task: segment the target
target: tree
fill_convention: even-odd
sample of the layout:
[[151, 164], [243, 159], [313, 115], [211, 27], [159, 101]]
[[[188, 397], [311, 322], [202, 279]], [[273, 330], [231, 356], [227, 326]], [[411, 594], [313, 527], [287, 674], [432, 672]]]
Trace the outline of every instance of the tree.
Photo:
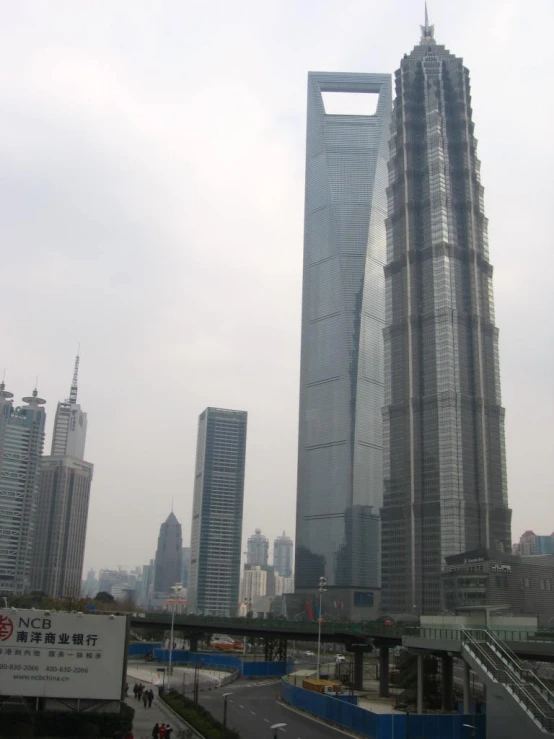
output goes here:
[[113, 603], [115, 602], [115, 598], [109, 593], [105, 591], [102, 591], [98, 592], [94, 599], [95, 600], [101, 603]]

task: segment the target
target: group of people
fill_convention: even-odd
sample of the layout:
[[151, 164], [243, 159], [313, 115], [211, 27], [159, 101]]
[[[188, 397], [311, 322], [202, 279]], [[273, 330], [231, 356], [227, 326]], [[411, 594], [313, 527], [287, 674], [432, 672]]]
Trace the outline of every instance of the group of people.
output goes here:
[[152, 689], [146, 689], [142, 683], [135, 683], [133, 688], [133, 692], [136, 699], [143, 702], [144, 707], [151, 707], [154, 698], [154, 694]]
[[160, 726], [157, 722], [152, 729], [152, 739], [171, 739], [173, 731], [169, 724], [162, 723]]

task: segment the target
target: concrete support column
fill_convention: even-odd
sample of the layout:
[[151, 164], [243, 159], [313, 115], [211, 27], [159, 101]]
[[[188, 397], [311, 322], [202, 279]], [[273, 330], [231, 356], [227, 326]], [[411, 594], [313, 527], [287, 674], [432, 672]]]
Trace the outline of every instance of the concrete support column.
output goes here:
[[423, 699], [424, 677], [424, 655], [421, 653], [417, 655], [417, 713], [422, 715], [423, 711]]
[[354, 652], [354, 688], [357, 690], [363, 690], [363, 671], [364, 651], [356, 649]]
[[379, 649], [379, 696], [385, 698], [389, 698], [389, 647], [385, 646], [381, 646]]
[[444, 655], [442, 658], [442, 711], [451, 711], [453, 707], [453, 658], [449, 655]]
[[197, 652], [198, 650], [198, 638], [196, 637], [190, 637], [189, 641], [190, 645], [190, 651], [193, 652]]
[[464, 659], [463, 664], [463, 710], [464, 714], [471, 714], [471, 705], [470, 682], [470, 668], [468, 663]]

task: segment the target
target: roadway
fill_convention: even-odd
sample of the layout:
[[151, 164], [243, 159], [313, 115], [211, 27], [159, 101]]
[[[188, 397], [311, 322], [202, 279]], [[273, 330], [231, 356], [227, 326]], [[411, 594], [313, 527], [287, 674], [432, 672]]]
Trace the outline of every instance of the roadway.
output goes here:
[[279, 680], [264, 681], [258, 684], [242, 678], [227, 686], [199, 694], [199, 700], [218, 720], [223, 721], [224, 693], [230, 693], [227, 705], [227, 726], [238, 731], [242, 739], [273, 739], [270, 726], [277, 723], [286, 723], [286, 727], [279, 730], [278, 735], [285, 739], [340, 739], [346, 732], [331, 727], [316, 720], [311, 719], [289, 708], [277, 701], [279, 686]]

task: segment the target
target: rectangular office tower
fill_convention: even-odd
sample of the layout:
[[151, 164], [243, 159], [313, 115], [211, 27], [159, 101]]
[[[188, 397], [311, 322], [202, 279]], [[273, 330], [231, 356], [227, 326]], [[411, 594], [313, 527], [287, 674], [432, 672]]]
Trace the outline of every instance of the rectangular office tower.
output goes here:
[[[382, 503], [382, 446], [384, 279], [387, 164], [391, 101], [391, 78], [387, 74], [309, 73], [308, 80], [304, 248], [295, 573], [295, 589], [315, 589], [323, 575], [349, 611], [356, 590], [380, 586], [379, 514]], [[331, 103], [336, 92], [378, 97], [374, 115], [351, 115], [326, 112], [325, 100]]]
[[434, 42], [434, 28], [426, 20], [419, 45], [403, 59], [396, 75], [396, 97], [393, 111], [388, 197], [386, 287], [384, 453], [384, 504], [382, 512], [382, 608], [389, 613], [435, 613], [441, 610], [441, 574], [447, 557], [480, 547], [507, 552], [511, 551], [511, 512], [508, 507], [504, 439], [504, 411], [501, 405], [497, 329], [494, 322], [492, 271], [488, 253], [487, 230], [471, 106], [469, 73], [462, 61]]
[[219, 616], [236, 616], [239, 601], [240, 569], [247, 421], [247, 412], [216, 408], [207, 408], [199, 417], [191, 533], [191, 552], [187, 609], [189, 613]]
[[29, 397], [23, 398], [24, 406], [13, 407], [13, 394], [5, 390], [5, 385], [1, 381], [0, 386], [0, 595], [21, 595], [29, 590], [32, 552], [35, 529], [41, 458], [43, 449], [46, 414], [43, 405], [45, 401], [38, 397], [36, 389]]
[[67, 456], [44, 456], [42, 462], [40, 477], [40, 491], [33, 553], [32, 588], [53, 597], [80, 598], [91, 484], [93, 475], [93, 464]]
[[52, 438], [51, 455], [43, 457], [41, 471], [31, 577], [32, 588], [53, 597], [67, 597], [76, 598], [80, 596], [93, 465], [84, 460], [87, 425], [87, 415], [77, 403], [79, 356], [77, 356], [68, 400], [58, 402]]

